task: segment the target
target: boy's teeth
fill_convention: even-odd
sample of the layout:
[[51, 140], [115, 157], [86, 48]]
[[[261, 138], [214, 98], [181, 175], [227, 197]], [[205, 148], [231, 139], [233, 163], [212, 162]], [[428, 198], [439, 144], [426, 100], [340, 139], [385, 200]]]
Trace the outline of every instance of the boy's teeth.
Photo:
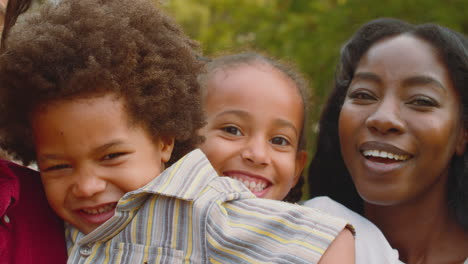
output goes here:
[[410, 157], [407, 155], [398, 155], [396, 154], [383, 151], [373, 150], [366, 150], [364, 151], [363, 152], [364, 156], [369, 157], [369, 156], [374, 157], [386, 158], [395, 160], [400, 161], [404, 161], [408, 159]]
[[115, 205], [115, 203], [113, 203], [102, 207], [90, 209], [82, 209], [82, 211], [88, 214], [100, 214], [106, 212], [107, 212], [114, 209]]
[[265, 189], [267, 185], [267, 183], [263, 182], [259, 182], [251, 181], [237, 177], [233, 177], [233, 179], [235, 179], [243, 183], [250, 191], [255, 192], [259, 192]]

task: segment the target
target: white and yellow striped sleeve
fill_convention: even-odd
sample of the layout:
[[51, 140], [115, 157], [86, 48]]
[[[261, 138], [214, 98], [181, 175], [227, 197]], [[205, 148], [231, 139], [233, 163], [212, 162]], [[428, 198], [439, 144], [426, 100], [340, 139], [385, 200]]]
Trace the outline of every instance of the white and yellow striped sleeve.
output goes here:
[[262, 199], [243, 199], [223, 203], [219, 202], [210, 210], [207, 225], [207, 253], [210, 263], [317, 263], [325, 251], [335, 238], [348, 224], [345, 220], [333, 217], [314, 209], [277, 201]]

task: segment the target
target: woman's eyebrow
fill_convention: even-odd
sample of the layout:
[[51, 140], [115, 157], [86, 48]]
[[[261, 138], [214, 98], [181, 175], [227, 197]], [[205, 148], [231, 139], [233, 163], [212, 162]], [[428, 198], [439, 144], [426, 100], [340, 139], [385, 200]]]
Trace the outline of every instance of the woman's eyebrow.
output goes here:
[[377, 75], [373, 73], [369, 72], [358, 72], [354, 74], [352, 81], [353, 82], [357, 80], [371, 81], [374, 82], [378, 83], [382, 83], [382, 82], [381, 78]]
[[445, 92], [447, 91], [446, 87], [439, 81], [429, 76], [423, 75], [419, 75], [417, 76], [413, 76], [408, 78], [404, 80], [403, 85], [405, 86], [409, 86], [426, 85], [428, 84], [433, 85], [441, 89]]

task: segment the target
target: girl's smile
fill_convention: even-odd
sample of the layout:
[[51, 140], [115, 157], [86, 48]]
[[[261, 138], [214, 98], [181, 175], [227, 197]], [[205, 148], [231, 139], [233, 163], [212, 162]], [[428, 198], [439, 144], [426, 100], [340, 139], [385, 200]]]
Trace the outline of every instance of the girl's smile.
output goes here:
[[306, 153], [298, 150], [299, 137], [302, 129], [303, 113], [300, 94], [292, 81], [285, 77], [282, 73], [263, 63], [238, 65], [227, 69], [215, 71], [207, 84], [204, 106], [207, 116], [207, 125], [199, 132], [207, 139], [200, 146], [218, 173], [241, 181], [258, 197], [281, 200], [285, 197], [298, 180], [306, 161]]
[[266, 194], [268, 192], [268, 188], [272, 185], [271, 181], [266, 178], [259, 175], [250, 173], [250, 172], [238, 170], [232, 170], [228, 171], [224, 171], [221, 175], [227, 176], [242, 182], [248, 189], [258, 197], [263, 198]]

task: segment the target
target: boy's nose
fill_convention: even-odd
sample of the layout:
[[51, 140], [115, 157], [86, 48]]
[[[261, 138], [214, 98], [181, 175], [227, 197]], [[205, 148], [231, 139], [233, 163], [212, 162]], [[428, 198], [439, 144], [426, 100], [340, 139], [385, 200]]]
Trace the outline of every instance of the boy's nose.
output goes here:
[[257, 165], [266, 165], [270, 163], [270, 155], [268, 147], [268, 141], [261, 138], [253, 138], [249, 140], [247, 144], [243, 149], [241, 153], [242, 158], [250, 163]]
[[72, 189], [74, 195], [79, 198], [84, 198], [91, 197], [105, 190], [106, 188], [106, 181], [97, 176], [93, 175], [89, 173], [83, 173], [75, 175], [76, 179]]
[[391, 134], [402, 134], [405, 130], [405, 123], [402, 118], [400, 106], [397, 100], [388, 99], [384, 100], [374, 108], [374, 112], [369, 115], [366, 121], [367, 128], [373, 132], [379, 133], [384, 135]]

